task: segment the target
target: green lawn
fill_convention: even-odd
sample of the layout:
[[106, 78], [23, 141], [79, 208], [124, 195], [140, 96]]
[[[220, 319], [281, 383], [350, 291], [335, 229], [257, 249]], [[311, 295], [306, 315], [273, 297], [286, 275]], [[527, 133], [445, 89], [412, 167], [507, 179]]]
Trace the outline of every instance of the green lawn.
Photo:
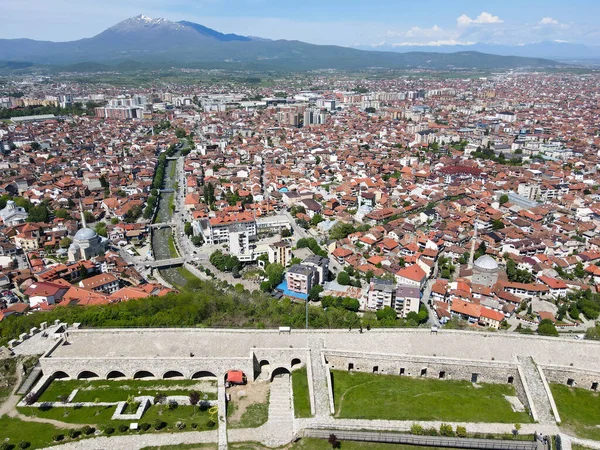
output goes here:
[[307, 369], [305, 365], [299, 369], [292, 371], [291, 377], [292, 379], [293, 394], [294, 398], [294, 409], [295, 417], [300, 418], [307, 418], [311, 417], [311, 410], [308, 384]]
[[[68, 423], [93, 425], [102, 428], [109, 426], [116, 428], [120, 425], [129, 423], [129, 421], [112, 421], [111, 418], [115, 410], [116, 406], [110, 406], [108, 407], [95, 407], [67, 408], [63, 407], [47, 408], [37, 408], [23, 407], [17, 409], [22, 413], [26, 415], [57, 420]], [[157, 419], [159, 419], [167, 424], [166, 430], [175, 431], [175, 423], [182, 422], [186, 424], [186, 430], [191, 430], [191, 424], [196, 422], [198, 431], [211, 429], [207, 423], [211, 417], [209, 411], [201, 411], [199, 407], [194, 408], [191, 406], [181, 406], [171, 409], [164, 405], [155, 405], [148, 408], [140, 420], [140, 423], [146, 422], [152, 424]], [[215, 413], [215, 422], [217, 421]]]
[[591, 448], [583, 446], [576, 444], [572, 444], [572, 450], [592, 450]]
[[210, 400], [217, 400], [216, 382], [210, 381], [186, 380], [62, 380], [54, 380], [42, 394], [39, 401], [44, 402], [56, 401], [62, 395], [69, 396], [74, 389], [80, 389], [72, 401], [79, 402], [94, 402], [97, 397], [102, 402], [115, 402], [127, 400], [129, 395], [145, 395], [154, 397], [158, 392], [168, 395], [188, 395], [191, 390], [197, 390], [201, 387], [211, 383], [212, 388], [207, 392], [201, 392], [201, 399]]
[[559, 414], [562, 420], [562, 427], [581, 437], [597, 440], [600, 440], [600, 429], [596, 426], [600, 424], [600, 394], [592, 391], [580, 388], [573, 388], [560, 384], [550, 384], [551, 390], [558, 409]]
[[3, 441], [8, 437], [8, 443], [15, 446], [18, 450], [20, 441], [28, 441], [31, 445], [30, 449], [40, 448], [53, 443], [53, 436], [59, 433], [66, 434], [66, 430], [62, 430], [48, 424], [22, 421], [18, 419], [11, 418], [3, 415], [0, 419], [0, 435]]
[[354, 372], [332, 371], [336, 417], [347, 418], [405, 420], [434, 420], [476, 422], [527, 423], [532, 421], [526, 412], [514, 412], [509, 403], [503, 396], [515, 396], [515, 389], [512, 385], [488, 384], [479, 384], [476, 388], [469, 381], [425, 379]]

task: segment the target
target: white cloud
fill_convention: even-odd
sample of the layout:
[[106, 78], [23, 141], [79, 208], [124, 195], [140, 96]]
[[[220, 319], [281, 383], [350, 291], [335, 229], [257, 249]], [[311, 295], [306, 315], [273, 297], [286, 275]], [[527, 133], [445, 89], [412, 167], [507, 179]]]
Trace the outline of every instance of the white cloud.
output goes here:
[[550, 17], [545, 17], [541, 19], [540, 24], [543, 25], [558, 25], [559, 22], [556, 20]]
[[437, 25], [432, 26], [434, 27], [426, 28], [422, 28], [418, 26], [414, 26], [406, 31], [397, 31], [391, 30], [387, 31], [386, 36], [389, 37], [405, 37], [412, 38], [435, 37], [445, 35], [445, 31]]
[[465, 14], [462, 15], [457, 18], [457, 26], [464, 27], [472, 25], [491, 24], [499, 24], [504, 22], [499, 16], [495, 16], [487, 12], [483, 12], [474, 19]]
[[436, 47], [443, 46], [466, 45], [472, 45], [476, 42], [464, 41], [460, 41], [453, 39], [448, 40], [440, 40], [424, 42], [407, 42], [395, 43], [391, 45], [394, 47], [400, 47], [415, 46], [419, 47], [424, 46], [431, 46]]

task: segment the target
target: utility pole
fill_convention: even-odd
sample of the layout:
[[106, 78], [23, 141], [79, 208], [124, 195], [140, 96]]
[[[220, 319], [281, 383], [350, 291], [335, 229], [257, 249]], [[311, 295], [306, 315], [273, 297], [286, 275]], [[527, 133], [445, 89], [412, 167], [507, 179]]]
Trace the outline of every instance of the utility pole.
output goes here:
[[308, 331], [308, 308], [309, 300], [307, 296], [306, 303], [306, 323], [305, 327]]

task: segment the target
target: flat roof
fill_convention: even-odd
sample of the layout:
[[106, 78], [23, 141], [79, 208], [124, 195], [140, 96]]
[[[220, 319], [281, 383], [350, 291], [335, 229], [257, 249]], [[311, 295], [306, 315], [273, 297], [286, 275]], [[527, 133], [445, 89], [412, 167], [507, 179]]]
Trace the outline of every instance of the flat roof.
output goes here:
[[316, 348], [316, 343], [328, 350], [420, 356], [458, 358], [482, 361], [500, 361], [517, 362], [517, 356], [532, 356], [538, 364], [568, 366], [572, 363], [576, 368], [600, 371], [600, 342], [577, 340], [573, 338], [552, 338], [484, 332], [441, 330], [436, 334], [431, 334], [429, 329], [386, 329], [365, 331], [361, 334], [356, 330], [293, 330], [288, 334], [279, 334], [278, 330], [167, 329], [69, 329], [68, 345], [59, 346], [48, 356], [52, 358], [143, 358], [156, 357], [167, 358], [188, 357], [191, 351], [198, 357], [248, 357], [253, 348]]

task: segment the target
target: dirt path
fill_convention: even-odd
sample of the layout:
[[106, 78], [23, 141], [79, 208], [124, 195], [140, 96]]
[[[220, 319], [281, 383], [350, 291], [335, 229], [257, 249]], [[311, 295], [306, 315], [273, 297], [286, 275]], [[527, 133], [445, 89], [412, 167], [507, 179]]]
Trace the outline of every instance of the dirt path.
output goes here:
[[22, 380], [22, 376], [21, 372], [17, 367], [16, 374], [16, 381], [12, 392], [0, 406], [0, 417], [7, 415], [10, 417], [29, 422], [47, 423], [55, 426], [59, 428], [77, 429], [82, 427], [85, 424], [73, 424], [62, 422], [57, 420], [40, 418], [27, 416], [18, 412], [16, 406], [20, 399], [20, 395], [15, 394], [21, 384]]

